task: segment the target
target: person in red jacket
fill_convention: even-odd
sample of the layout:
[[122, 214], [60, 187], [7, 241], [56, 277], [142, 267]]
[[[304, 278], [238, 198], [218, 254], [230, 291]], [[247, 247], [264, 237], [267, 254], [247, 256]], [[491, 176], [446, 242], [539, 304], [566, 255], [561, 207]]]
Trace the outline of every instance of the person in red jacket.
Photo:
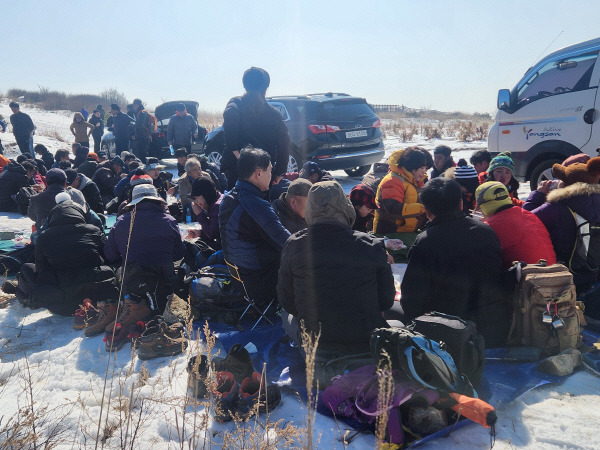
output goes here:
[[543, 223], [532, 213], [520, 207], [515, 207], [506, 187], [502, 182], [491, 181], [484, 183], [477, 188], [476, 193], [477, 204], [484, 216], [484, 220], [496, 233], [500, 241], [503, 255], [503, 268], [509, 268], [513, 261], [523, 261], [529, 264], [538, 263], [540, 259], [546, 260], [548, 265], [557, 263], [554, 248], [549, 233]]

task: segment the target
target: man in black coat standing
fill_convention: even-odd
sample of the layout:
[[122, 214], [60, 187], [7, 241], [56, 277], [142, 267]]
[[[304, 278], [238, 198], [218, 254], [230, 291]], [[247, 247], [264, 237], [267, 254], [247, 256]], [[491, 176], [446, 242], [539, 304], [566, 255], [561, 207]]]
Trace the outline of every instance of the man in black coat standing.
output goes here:
[[117, 155], [118, 156], [124, 151], [129, 151], [129, 142], [131, 135], [130, 130], [130, 126], [133, 122], [133, 119], [121, 111], [119, 105], [115, 104], [111, 104], [111, 110], [110, 112], [113, 117], [113, 121], [112, 125], [115, 138], [115, 143]]
[[20, 111], [20, 105], [16, 102], [11, 102], [9, 105], [13, 113], [10, 117], [10, 121], [12, 125], [14, 135], [21, 153], [25, 153], [29, 152], [29, 142], [35, 127], [30, 116]]
[[458, 316], [476, 323], [478, 332], [485, 337], [486, 347], [503, 345], [507, 337], [510, 321], [509, 307], [510, 295], [502, 283], [502, 251], [498, 237], [491, 227], [481, 221], [465, 216], [462, 212], [462, 192], [459, 184], [454, 180], [439, 177], [428, 182], [421, 191], [420, 197], [430, 222], [426, 230], [419, 235], [409, 251], [407, 268], [402, 281], [402, 296], [401, 303], [405, 324], [423, 314], [434, 311]]
[[265, 150], [270, 155], [273, 166], [273, 179], [287, 172], [290, 139], [288, 129], [279, 111], [265, 101], [266, 91], [270, 83], [269, 73], [260, 68], [252, 67], [244, 73], [242, 81], [246, 92], [243, 96], [232, 98], [227, 105], [223, 114], [224, 120], [223, 124], [225, 140], [225, 149], [223, 157], [221, 170], [226, 173], [230, 189], [234, 186], [238, 178], [236, 164], [241, 149], [248, 145]]
[[145, 110], [141, 100], [139, 99], [134, 99], [133, 104], [133, 108], [135, 112], [136, 121], [135, 122], [135, 145], [133, 151], [136, 157], [144, 163], [146, 163], [152, 130], [151, 129], [149, 113]]

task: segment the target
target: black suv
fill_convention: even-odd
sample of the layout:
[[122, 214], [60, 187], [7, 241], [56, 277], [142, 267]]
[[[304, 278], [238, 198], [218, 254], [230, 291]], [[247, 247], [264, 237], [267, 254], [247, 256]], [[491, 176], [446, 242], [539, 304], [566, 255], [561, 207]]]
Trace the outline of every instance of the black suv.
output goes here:
[[[337, 170], [344, 169], [349, 176], [362, 176], [368, 172], [372, 163], [380, 161], [384, 155], [383, 135], [381, 129], [381, 121], [364, 99], [346, 94], [330, 92], [297, 96], [289, 96], [267, 97], [267, 102], [280, 111], [290, 133], [290, 158], [288, 166], [288, 172], [298, 171], [304, 162], [311, 160], [317, 162], [320, 168], [327, 170]], [[224, 146], [223, 127], [217, 127], [206, 136], [205, 153], [211, 161], [220, 164]]]

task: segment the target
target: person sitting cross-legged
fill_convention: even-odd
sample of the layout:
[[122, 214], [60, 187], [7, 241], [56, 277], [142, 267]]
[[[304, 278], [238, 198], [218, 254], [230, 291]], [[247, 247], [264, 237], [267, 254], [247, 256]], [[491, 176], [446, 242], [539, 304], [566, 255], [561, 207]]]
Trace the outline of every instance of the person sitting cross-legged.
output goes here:
[[266, 304], [274, 298], [281, 251], [285, 242], [290, 235], [289, 231], [284, 227], [268, 201], [264, 199], [264, 194], [268, 191], [271, 179], [272, 166], [269, 154], [261, 149], [248, 146], [241, 151], [237, 164], [238, 180], [232, 190], [227, 192], [221, 204], [219, 215], [219, 225], [224, 256], [228, 262], [237, 266], [249, 296], [258, 304]]
[[294, 234], [286, 241], [281, 259], [278, 287], [278, 301], [284, 309], [282, 320], [284, 329], [292, 341], [300, 345], [299, 322], [303, 321], [307, 331], [314, 334], [321, 333], [316, 355], [315, 375], [320, 387], [329, 384], [332, 377], [362, 365], [370, 364], [369, 339], [371, 331], [376, 328], [389, 326], [381, 314], [394, 304], [395, 291], [394, 282], [383, 241], [369, 234], [351, 230], [356, 215], [355, 210], [340, 184], [334, 181], [325, 181], [312, 186], [307, 197], [306, 216], [308, 228]]
[[503, 283], [502, 252], [499, 239], [493, 229], [481, 221], [465, 216], [462, 212], [462, 192], [459, 184], [454, 180], [439, 177], [427, 182], [419, 195], [430, 223], [417, 238], [409, 251], [407, 268], [402, 281], [400, 305], [404, 313], [393, 317], [406, 323], [423, 314], [434, 311], [458, 316], [476, 323], [478, 332], [484, 336], [487, 347], [503, 345], [507, 337], [510, 321], [509, 305], [510, 297]]

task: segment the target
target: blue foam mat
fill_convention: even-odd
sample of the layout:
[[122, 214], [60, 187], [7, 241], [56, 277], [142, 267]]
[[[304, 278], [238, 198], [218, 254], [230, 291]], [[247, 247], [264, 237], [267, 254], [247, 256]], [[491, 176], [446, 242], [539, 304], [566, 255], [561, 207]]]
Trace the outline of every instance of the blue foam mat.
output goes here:
[[[252, 348], [251, 343], [258, 350], [251, 353], [255, 369], [260, 370], [265, 362], [268, 381], [278, 382], [299, 393], [302, 398], [306, 400], [306, 380], [303, 361], [299, 349], [291, 347], [280, 324], [270, 325], [260, 325], [253, 331], [248, 331], [252, 323], [247, 323], [247, 331], [240, 331], [233, 326], [222, 324], [210, 324], [211, 331], [215, 333], [224, 354], [235, 342]], [[536, 369], [537, 362], [526, 363], [510, 362], [499, 360], [486, 360], [482, 385], [478, 391], [480, 397], [496, 408], [509, 403], [529, 391], [543, 385], [559, 382], [566, 378], [544, 374]], [[446, 436], [451, 432], [472, 423], [469, 419], [465, 419], [442, 430], [411, 443], [410, 447], [415, 447], [435, 439]], [[600, 332], [584, 329], [583, 336], [586, 346], [600, 339]], [[506, 354], [506, 349], [487, 349], [486, 358], [500, 358]], [[345, 421], [349, 426], [359, 427], [364, 425], [353, 421]], [[317, 410], [323, 414], [332, 415], [326, 408], [321, 407]], [[203, 323], [195, 323], [193, 328], [202, 330]]]

